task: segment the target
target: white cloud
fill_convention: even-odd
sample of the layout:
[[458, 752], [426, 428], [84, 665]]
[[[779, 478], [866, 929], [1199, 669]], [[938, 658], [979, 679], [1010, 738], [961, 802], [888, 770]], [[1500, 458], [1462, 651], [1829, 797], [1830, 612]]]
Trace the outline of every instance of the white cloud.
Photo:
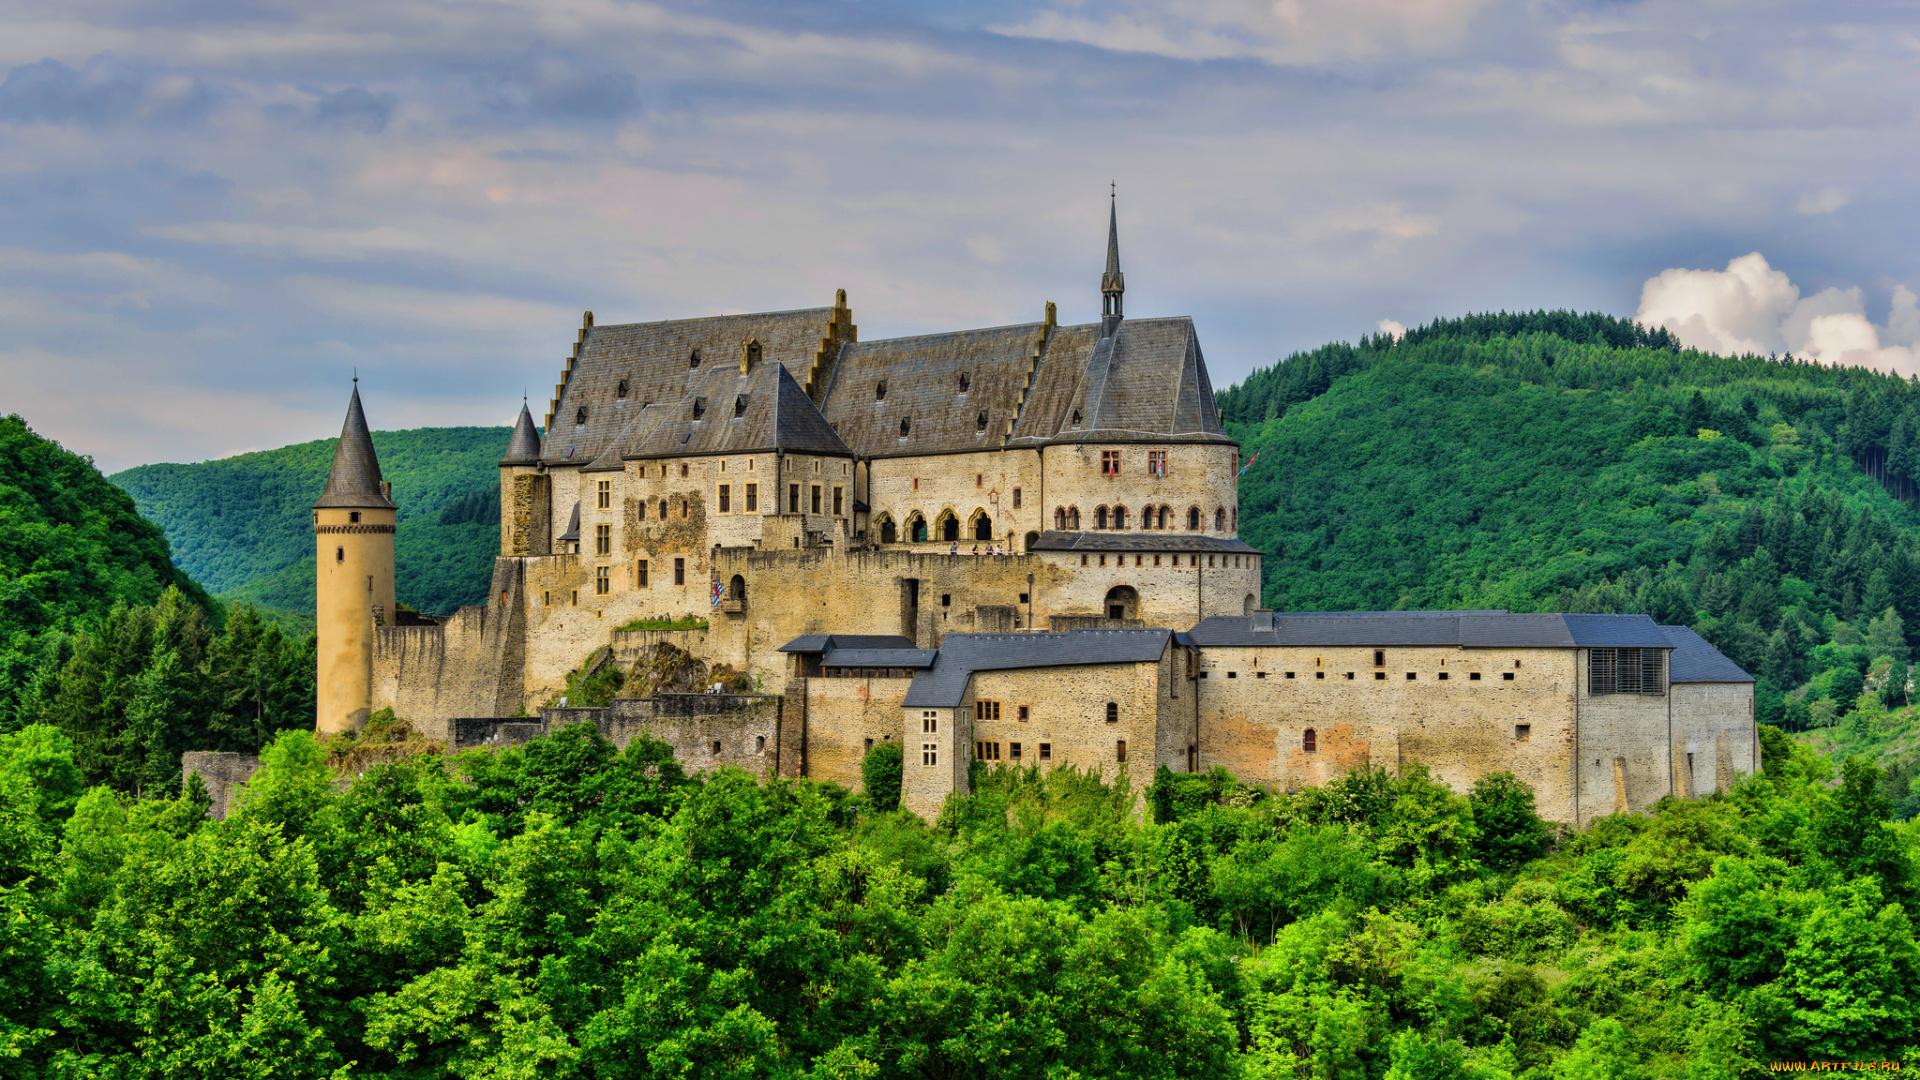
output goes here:
[[1757, 251], [1730, 261], [1725, 271], [1670, 269], [1645, 282], [1636, 322], [1670, 330], [1688, 347], [1729, 355], [1786, 351], [1832, 365], [1863, 366], [1908, 376], [1920, 374], [1920, 297], [1904, 286], [1895, 286], [1886, 327], [1875, 326], [1866, 315], [1863, 293], [1859, 288], [1829, 288], [1804, 299], [1785, 273], [1772, 268]]
[[1001, 34], [1087, 44], [1110, 50], [1149, 53], [1185, 60], [1253, 58], [1275, 63], [1300, 63], [1359, 58], [1400, 51], [1422, 53], [1449, 49], [1461, 41], [1473, 16], [1491, 0], [1177, 0], [1171, 3], [1104, 4], [1097, 15], [1056, 8], [1043, 9], [1022, 22], [990, 27]]
[[1851, 200], [1850, 193], [1844, 189], [1835, 187], [1827, 187], [1803, 195], [1796, 204], [1796, 212], [1802, 215], [1813, 216], [1832, 214], [1847, 205]]
[[1404, 337], [1406, 333], [1406, 327], [1398, 321], [1384, 318], [1378, 321], [1377, 327], [1378, 333], [1390, 336], [1397, 341]]

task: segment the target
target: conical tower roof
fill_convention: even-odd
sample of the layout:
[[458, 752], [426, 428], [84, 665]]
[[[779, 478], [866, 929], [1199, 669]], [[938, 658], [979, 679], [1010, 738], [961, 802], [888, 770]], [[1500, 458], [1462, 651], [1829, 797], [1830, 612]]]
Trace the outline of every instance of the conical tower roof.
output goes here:
[[358, 394], [356, 379], [345, 420], [325, 491], [313, 508], [397, 508], [383, 491], [382, 476]]
[[540, 457], [542, 443], [527, 405], [523, 400], [523, 405], [501, 465], [538, 465]]
[[1110, 221], [1106, 268], [1102, 276], [1101, 283], [1103, 298], [1103, 328], [1105, 336], [1111, 336], [1117, 327], [1123, 311], [1124, 278], [1120, 266], [1117, 233], [1117, 199], [1110, 204]]

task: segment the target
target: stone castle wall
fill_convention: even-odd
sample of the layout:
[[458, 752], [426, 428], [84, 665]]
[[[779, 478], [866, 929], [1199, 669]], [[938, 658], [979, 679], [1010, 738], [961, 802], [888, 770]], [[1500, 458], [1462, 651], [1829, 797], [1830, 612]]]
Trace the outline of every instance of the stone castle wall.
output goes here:
[[1688, 796], [1703, 795], [1725, 790], [1740, 773], [1760, 771], [1760, 756], [1755, 725], [1753, 683], [1682, 684], [1672, 687], [1674, 793]]

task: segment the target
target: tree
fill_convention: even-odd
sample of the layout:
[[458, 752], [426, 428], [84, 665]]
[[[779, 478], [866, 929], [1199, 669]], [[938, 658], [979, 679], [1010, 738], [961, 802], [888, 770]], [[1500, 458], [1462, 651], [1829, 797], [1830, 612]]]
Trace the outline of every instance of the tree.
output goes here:
[[1547, 827], [1537, 814], [1534, 790], [1509, 773], [1488, 774], [1476, 782], [1468, 798], [1477, 832], [1475, 847], [1484, 863], [1498, 869], [1511, 869], [1527, 862], [1545, 852], [1548, 839]]
[[904, 769], [904, 754], [901, 743], [891, 740], [882, 740], [860, 762], [863, 788], [878, 811], [888, 812], [898, 808], [901, 798]]

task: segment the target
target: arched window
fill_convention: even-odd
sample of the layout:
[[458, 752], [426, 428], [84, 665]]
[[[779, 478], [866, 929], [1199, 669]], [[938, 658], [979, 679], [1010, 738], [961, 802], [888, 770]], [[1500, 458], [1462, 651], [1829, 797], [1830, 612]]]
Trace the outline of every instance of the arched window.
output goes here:
[[1117, 702], [1108, 702], [1106, 705], [1106, 723], [1117, 723], [1119, 718]]
[[1063, 531], [1067, 529], [1067, 521], [1065, 507], [1057, 507], [1055, 515], [1055, 526], [1056, 530]]
[[1200, 527], [1201, 513], [1198, 507], [1193, 507], [1188, 511], [1187, 520], [1187, 529], [1190, 531], [1198, 531]]
[[895, 543], [897, 539], [897, 530], [895, 522], [888, 516], [882, 519], [879, 532], [881, 542], [888, 544]]
[[1096, 508], [1094, 520], [1094, 528], [1098, 530], [1105, 530], [1108, 526], [1108, 510], [1104, 505]]
[[1317, 752], [1317, 744], [1316, 733], [1314, 729], [1309, 728], [1305, 730], [1303, 734], [1302, 747], [1304, 752], [1311, 753]]
[[727, 599], [739, 602], [744, 602], [746, 598], [746, 584], [744, 578], [740, 575], [734, 575], [730, 580]]
[[1134, 619], [1138, 617], [1139, 594], [1132, 588], [1124, 585], [1115, 587], [1106, 594], [1106, 615], [1112, 619]]
[[1244, 600], [1243, 607], [1243, 614], [1251, 616], [1258, 608], [1258, 601], [1256, 596], [1252, 594], [1247, 594]]
[[1077, 531], [1081, 529], [1080, 515], [1077, 507], [1069, 507], [1067, 512], [1068, 528], [1071, 531]]
[[1163, 504], [1158, 511], [1158, 519], [1157, 528], [1164, 530], [1169, 527], [1169, 522], [1170, 508]]
[[1224, 508], [1216, 508], [1215, 521], [1214, 527], [1216, 531], [1225, 531], [1226, 527], [1226, 512]]
[[1025, 536], [1023, 550], [1031, 552], [1041, 536], [1038, 532], [1029, 531]]
[[915, 515], [910, 523], [909, 530], [910, 539], [914, 542], [925, 542], [928, 538], [928, 528], [926, 520], [922, 516]]
[[990, 541], [994, 539], [991, 517], [984, 512], [979, 512], [972, 524], [973, 538], [978, 541]]
[[948, 542], [957, 541], [960, 537], [960, 524], [956, 516], [950, 510], [942, 513], [937, 523], [940, 540]]
[[1126, 528], [1127, 511], [1123, 506], [1114, 508], [1113, 513], [1112, 524], [1114, 529], [1119, 530]]

